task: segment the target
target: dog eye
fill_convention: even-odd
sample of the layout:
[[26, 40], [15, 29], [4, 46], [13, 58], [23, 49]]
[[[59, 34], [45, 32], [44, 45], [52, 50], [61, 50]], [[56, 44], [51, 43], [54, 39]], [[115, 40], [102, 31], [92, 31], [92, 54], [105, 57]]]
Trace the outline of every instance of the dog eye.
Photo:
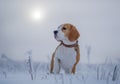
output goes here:
[[63, 30], [66, 30], [65, 26], [64, 28], [63, 26]]

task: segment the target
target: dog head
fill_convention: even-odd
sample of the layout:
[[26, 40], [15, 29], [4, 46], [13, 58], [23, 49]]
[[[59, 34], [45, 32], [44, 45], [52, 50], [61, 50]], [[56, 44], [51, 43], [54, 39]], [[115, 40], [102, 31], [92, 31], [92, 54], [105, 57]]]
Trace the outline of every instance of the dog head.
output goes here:
[[62, 42], [67, 41], [73, 42], [76, 41], [79, 37], [80, 35], [78, 31], [74, 25], [70, 24], [66, 23], [68, 24], [63, 24], [59, 26], [57, 30], [54, 31], [54, 36], [57, 41], [64, 41]]

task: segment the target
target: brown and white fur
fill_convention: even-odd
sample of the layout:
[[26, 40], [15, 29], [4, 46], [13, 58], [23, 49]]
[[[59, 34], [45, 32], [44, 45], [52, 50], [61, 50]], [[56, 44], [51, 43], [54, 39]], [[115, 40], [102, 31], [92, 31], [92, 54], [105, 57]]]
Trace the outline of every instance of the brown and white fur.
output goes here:
[[56, 49], [52, 56], [50, 68], [50, 72], [53, 73], [58, 74], [60, 72], [60, 68], [63, 68], [64, 69], [66, 73], [72, 73], [74, 74], [76, 70], [76, 66], [78, 63], [80, 59], [80, 52], [78, 43], [78, 39], [80, 35], [76, 28], [76, 27], [71, 24], [70, 24], [66, 23], [68, 24], [63, 24], [59, 26], [57, 30], [54, 31], [54, 36], [57, 41], [61, 42], [59, 46]]

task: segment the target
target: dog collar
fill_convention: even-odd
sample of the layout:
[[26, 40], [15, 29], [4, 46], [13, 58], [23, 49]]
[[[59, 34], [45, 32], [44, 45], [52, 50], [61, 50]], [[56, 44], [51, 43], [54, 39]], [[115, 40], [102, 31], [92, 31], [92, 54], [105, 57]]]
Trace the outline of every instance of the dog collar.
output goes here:
[[61, 46], [62, 45], [66, 47], [72, 48], [73, 47], [77, 47], [78, 45], [78, 41], [75, 42], [77, 43], [70, 45], [64, 44], [62, 40], [61, 42]]

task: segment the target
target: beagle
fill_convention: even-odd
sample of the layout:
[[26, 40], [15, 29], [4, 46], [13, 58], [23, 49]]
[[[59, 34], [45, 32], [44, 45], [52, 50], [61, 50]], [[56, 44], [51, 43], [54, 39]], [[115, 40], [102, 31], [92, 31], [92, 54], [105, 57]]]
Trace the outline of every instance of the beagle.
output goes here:
[[63, 70], [67, 73], [73, 73], [73, 75], [76, 71], [76, 66], [78, 63], [80, 59], [80, 51], [78, 43], [78, 39], [80, 35], [78, 31], [74, 25], [67, 23], [65, 24], [63, 24], [59, 26], [57, 30], [54, 31], [54, 36], [56, 40], [60, 42], [60, 43], [56, 49], [52, 56], [50, 67], [50, 73], [54, 73], [57, 74], [59, 73], [61, 68], [63, 68]]

